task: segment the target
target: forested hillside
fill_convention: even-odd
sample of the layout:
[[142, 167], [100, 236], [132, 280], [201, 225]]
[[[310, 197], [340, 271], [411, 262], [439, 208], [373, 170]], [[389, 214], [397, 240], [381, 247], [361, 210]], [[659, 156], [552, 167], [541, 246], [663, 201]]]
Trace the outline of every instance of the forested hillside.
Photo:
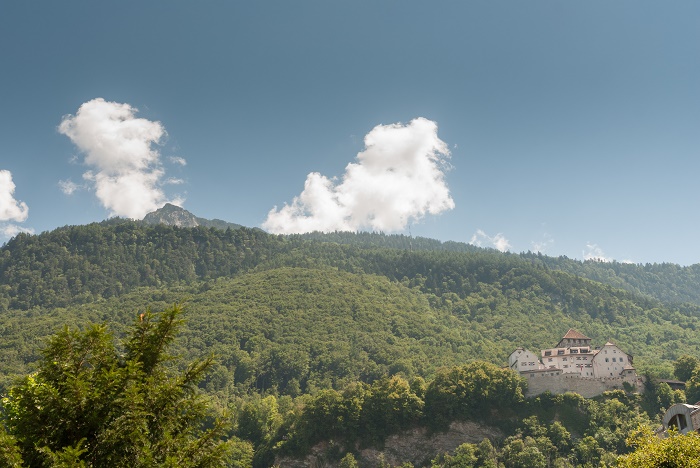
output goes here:
[[[689, 302], [700, 306], [700, 263], [684, 267], [673, 263], [649, 264], [622, 263], [616, 261], [606, 262], [591, 260], [583, 262], [562, 256], [552, 257], [537, 253], [527, 252], [519, 255], [534, 263], [543, 265], [551, 269], [559, 270], [633, 292], [650, 296], [666, 303], [680, 303]], [[324, 233], [316, 232], [302, 235], [304, 238], [370, 248], [382, 247], [409, 250], [449, 251], [456, 252], [471, 252], [488, 250], [494, 255], [499, 255], [499, 251], [479, 248], [469, 244], [449, 241], [443, 242], [431, 239], [401, 235], [388, 235], [376, 233], [354, 233], [346, 232]]]
[[[105, 322], [119, 336], [148, 308], [163, 310], [177, 302], [185, 306], [186, 322], [172, 346], [175, 355], [188, 361], [213, 353], [216, 360], [200, 385], [221, 407], [232, 408], [236, 415], [235, 435], [254, 444], [257, 466], [269, 466], [273, 456], [301, 456], [332, 430], [320, 431], [324, 424], [339, 427], [337, 417], [355, 405], [352, 430], [368, 431], [360, 444], [380, 444], [387, 435], [419, 425], [447, 424], [451, 418], [485, 417], [480, 413], [436, 413], [430, 390], [454, 370], [476, 362], [502, 366], [516, 345], [536, 350], [556, 344], [569, 327], [579, 329], [600, 345], [610, 339], [632, 355], [637, 370], [661, 377], [672, 377], [674, 361], [684, 354], [700, 356], [700, 306], [663, 301], [629, 287], [631, 280], [618, 288], [562, 270], [590, 267], [588, 275], [621, 265], [579, 263], [533, 255], [505, 254], [462, 244], [379, 234], [332, 233], [301, 236], [274, 236], [255, 229], [186, 228], [115, 220], [83, 226], [70, 226], [39, 235], [20, 234], [0, 250], [0, 394], [10, 387], [15, 378], [32, 372], [39, 361], [42, 342], [62, 327]], [[584, 461], [587, 450], [612, 456], [624, 452], [624, 439], [633, 424], [658, 417], [658, 410], [682, 397], [664, 389], [662, 397], [653, 392], [643, 419], [639, 414], [641, 401], [614, 397], [633, 416], [623, 416], [607, 430], [615, 434], [586, 448], [585, 437], [597, 437], [606, 423], [593, 421], [577, 429], [576, 417], [570, 417], [573, 434], [566, 457]], [[513, 434], [515, 415], [547, 417], [550, 425], [558, 417], [531, 403], [520, 409], [501, 409], [504, 434]], [[526, 428], [521, 428], [518, 453], [534, 450]], [[575, 400], [574, 406], [587, 418], [595, 405]], [[396, 410], [383, 398], [406, 398]], [[458, 401], [452, 390], [445, 390], [448, 404]], [[499, 447], [498, 459], [511, 457]], [[560, 430], [542, 425], [538, 431]]]
[[[301, 236], [274, 236], [252, 229], [183, 228], [116, 221], [64, 228], [36, 236], [20, 234], [3, 248], [0, 255], [0, 305], [3, 334], [12, 338], [6, 341], [7, 363], [31, 362], [39, 337], [50, 334], [61, 321], [128, 321], [137, 308], [186, 300], [193, 319], [187, 330], [194, 335], [188, 349], [224, 349], [225, 365], [237, 384], [259, 389], [275, 387], [284, 392], [289, 385], [302, 391], [355, 379], [368, 381], [388, 373], [429, 376], [436, 367], [480, 358], [501, 365], [516, 345], [536, 349], [554, 345], [569, 326], [582, 330], [600, 344], [611, 339], [636, 357], [635, 364], [642, 369], [655, 369], [664, 376], [670, 374], [670, 362], [683, 353], [699, 353], [700, 340], [695, 332], [700, 326], [700, 306], [672, 305], [549, 268], [540, 260], [470, 247], [461, 251], [450, 248], [417, 250], [371, 247], [377, 243], [414, 242], [402, 236], [356, 235], [366, 246], [326, 242]], [[295, 369], [281, 369], [287, 362], [299, 360]], [[332, 356], [346, 356], [359, 353], [339, 364]], [[351, 238], [348, 234], [334, 234], [330, 238]], [[290, 352], [294, 359], [275, 357]]]

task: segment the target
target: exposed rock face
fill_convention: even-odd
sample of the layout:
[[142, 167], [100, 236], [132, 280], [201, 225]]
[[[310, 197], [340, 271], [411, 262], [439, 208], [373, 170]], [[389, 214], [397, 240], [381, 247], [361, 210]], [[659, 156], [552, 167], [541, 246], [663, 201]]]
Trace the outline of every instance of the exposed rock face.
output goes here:
[[188, 211], [180, 207], [167, 203], [161, 208], [153, 212], [147, 214], [143, 219], [144, 222], [148, 224], [162, 224], [183, 227], [195, 227], [200, 225], [195, 216]]
[[[439, 433], [430, 433], [427, 428], [417, 428], [390, 436], [386, 441], [382, 450], [370, 448], [361, 450], [357, 459], [360, 468], [377, 467], [381, 458], [387, 463], [393, 466], [398, 466], [408, 461], [417, 467], [430, 466], [430, 461], [439, 454], [447, 452], [452, 452], [460, 445], [464, 443], [478, 443], [486, 438], [494, 441], [504, 437], [498, 429], [473, 422], [453, 422], [450, 426], [448, 431]], [[306, 458], [299, 460], [284, 458], [277, 459], [275, 464], [283, 468], [333, 467], [338, 464], [328, 460], [325, 454], [347, 450], [336, 442], [331, 441], [320, 443], [313, 447], [310, 454]]]
[[224, 230], [228, 228], [237, 229], [243, 226], [234, 223], [230, 223], [217, 219], [210, 220], [198, 217], [183, 208], [167, 203], [161, 208], [153, 212], [147, 214], [143, 219], [144, 223], [153, 225], [158, 224], [162, 224], [181, 227], [195, 227], [199, 226], [208, 227], [212, 227]]

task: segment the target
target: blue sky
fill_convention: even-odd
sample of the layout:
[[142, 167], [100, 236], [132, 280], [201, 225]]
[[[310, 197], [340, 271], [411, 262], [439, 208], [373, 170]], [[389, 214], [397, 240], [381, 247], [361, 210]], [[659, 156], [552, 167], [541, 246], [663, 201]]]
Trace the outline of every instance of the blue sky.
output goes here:
[[[598, 257], [620, 261], [700, 263], [700, 183], [700, 3], [693, 1], [424, 1], [124, 2], [3, 2], [0, 11], [0, 244], [20, 229], [41, 232], [65, 225], [84, 224], [175, 200], [197, 215], [253, 226], [331, 226], [370, 229], [385, 226], [390, 231], [479, 244], [517, 252], [530, 250], [576, 258]], [[98, 132], [121, 111], [115, 122], [134, 123], [147, 144], [133, 161], [103, 148]], [[125, 166], [132, 172], [112, 185]], [[267, 217], [274, 206], [278, 215], [274, 223]], [[391, 164], [381, 161], [385, 154], [398, 159]], [[365, 148], [365, 135], [377, 143]], [[103, 102], [102, 112], [89, 107]]]

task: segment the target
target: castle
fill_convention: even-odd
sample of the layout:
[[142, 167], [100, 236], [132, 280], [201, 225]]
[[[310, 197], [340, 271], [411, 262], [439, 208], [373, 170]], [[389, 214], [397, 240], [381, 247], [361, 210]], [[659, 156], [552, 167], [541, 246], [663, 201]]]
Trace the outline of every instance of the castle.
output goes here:
[[557, 394], [571, 391], [588, 398], [598, 395], [608, 390], [623, 388], [625, 382], [635, 390], [641, 392], [643, 385], [633, 366], [633, 358], [611, 342], [607, 342], [603, 347], [591, 348], [591, 339], [573, 329], [569, 330], [554, 348], [540, 350], [540, 357], [526, 349], [519, 347], [509, 356], [509, 367], [528, 380], [527, 396], [533, 396], [548, 391]]

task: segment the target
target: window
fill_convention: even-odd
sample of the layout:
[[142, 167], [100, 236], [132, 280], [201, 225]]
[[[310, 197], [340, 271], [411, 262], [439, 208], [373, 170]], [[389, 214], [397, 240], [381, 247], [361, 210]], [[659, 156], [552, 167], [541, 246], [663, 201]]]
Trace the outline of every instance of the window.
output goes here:
[[571, 349], [570, 352], [575, 354], [576, 353], [580, 352], [579, 351], [578, 349]]
[[609, 358], [605, 358], [605, 362], [609, 362]]
[[551, 356], [551, 351], [545, 351], [544, 354], [546, 356]]
[[548, 362], [552, 362], [553, 360], [553, 358], [548, 358]]
[[558, 355], [562, 355], [564, 354], [564, 350], [560, 350], [562, 349], [558, 350], [557, 349], [557, 353]]
[[566, 361], [567, 361], [567, 358], [565, 357], [561, 360]]
[[679, 414], [675, 416], [669, 421], [669, 427], [675, 427], [681, 431], [687, 427], [687, 422], [684, 414]]
[[620, 357], [619, 360], [620, 362], [624, 362], [624, 358], [622, 357]]
[[562, 366], [565, 368], [566, 368], [570, 367], [567, 365]]
[[614, 356], [612, 359], [613, 362], [616, 362], [616, 358]]

